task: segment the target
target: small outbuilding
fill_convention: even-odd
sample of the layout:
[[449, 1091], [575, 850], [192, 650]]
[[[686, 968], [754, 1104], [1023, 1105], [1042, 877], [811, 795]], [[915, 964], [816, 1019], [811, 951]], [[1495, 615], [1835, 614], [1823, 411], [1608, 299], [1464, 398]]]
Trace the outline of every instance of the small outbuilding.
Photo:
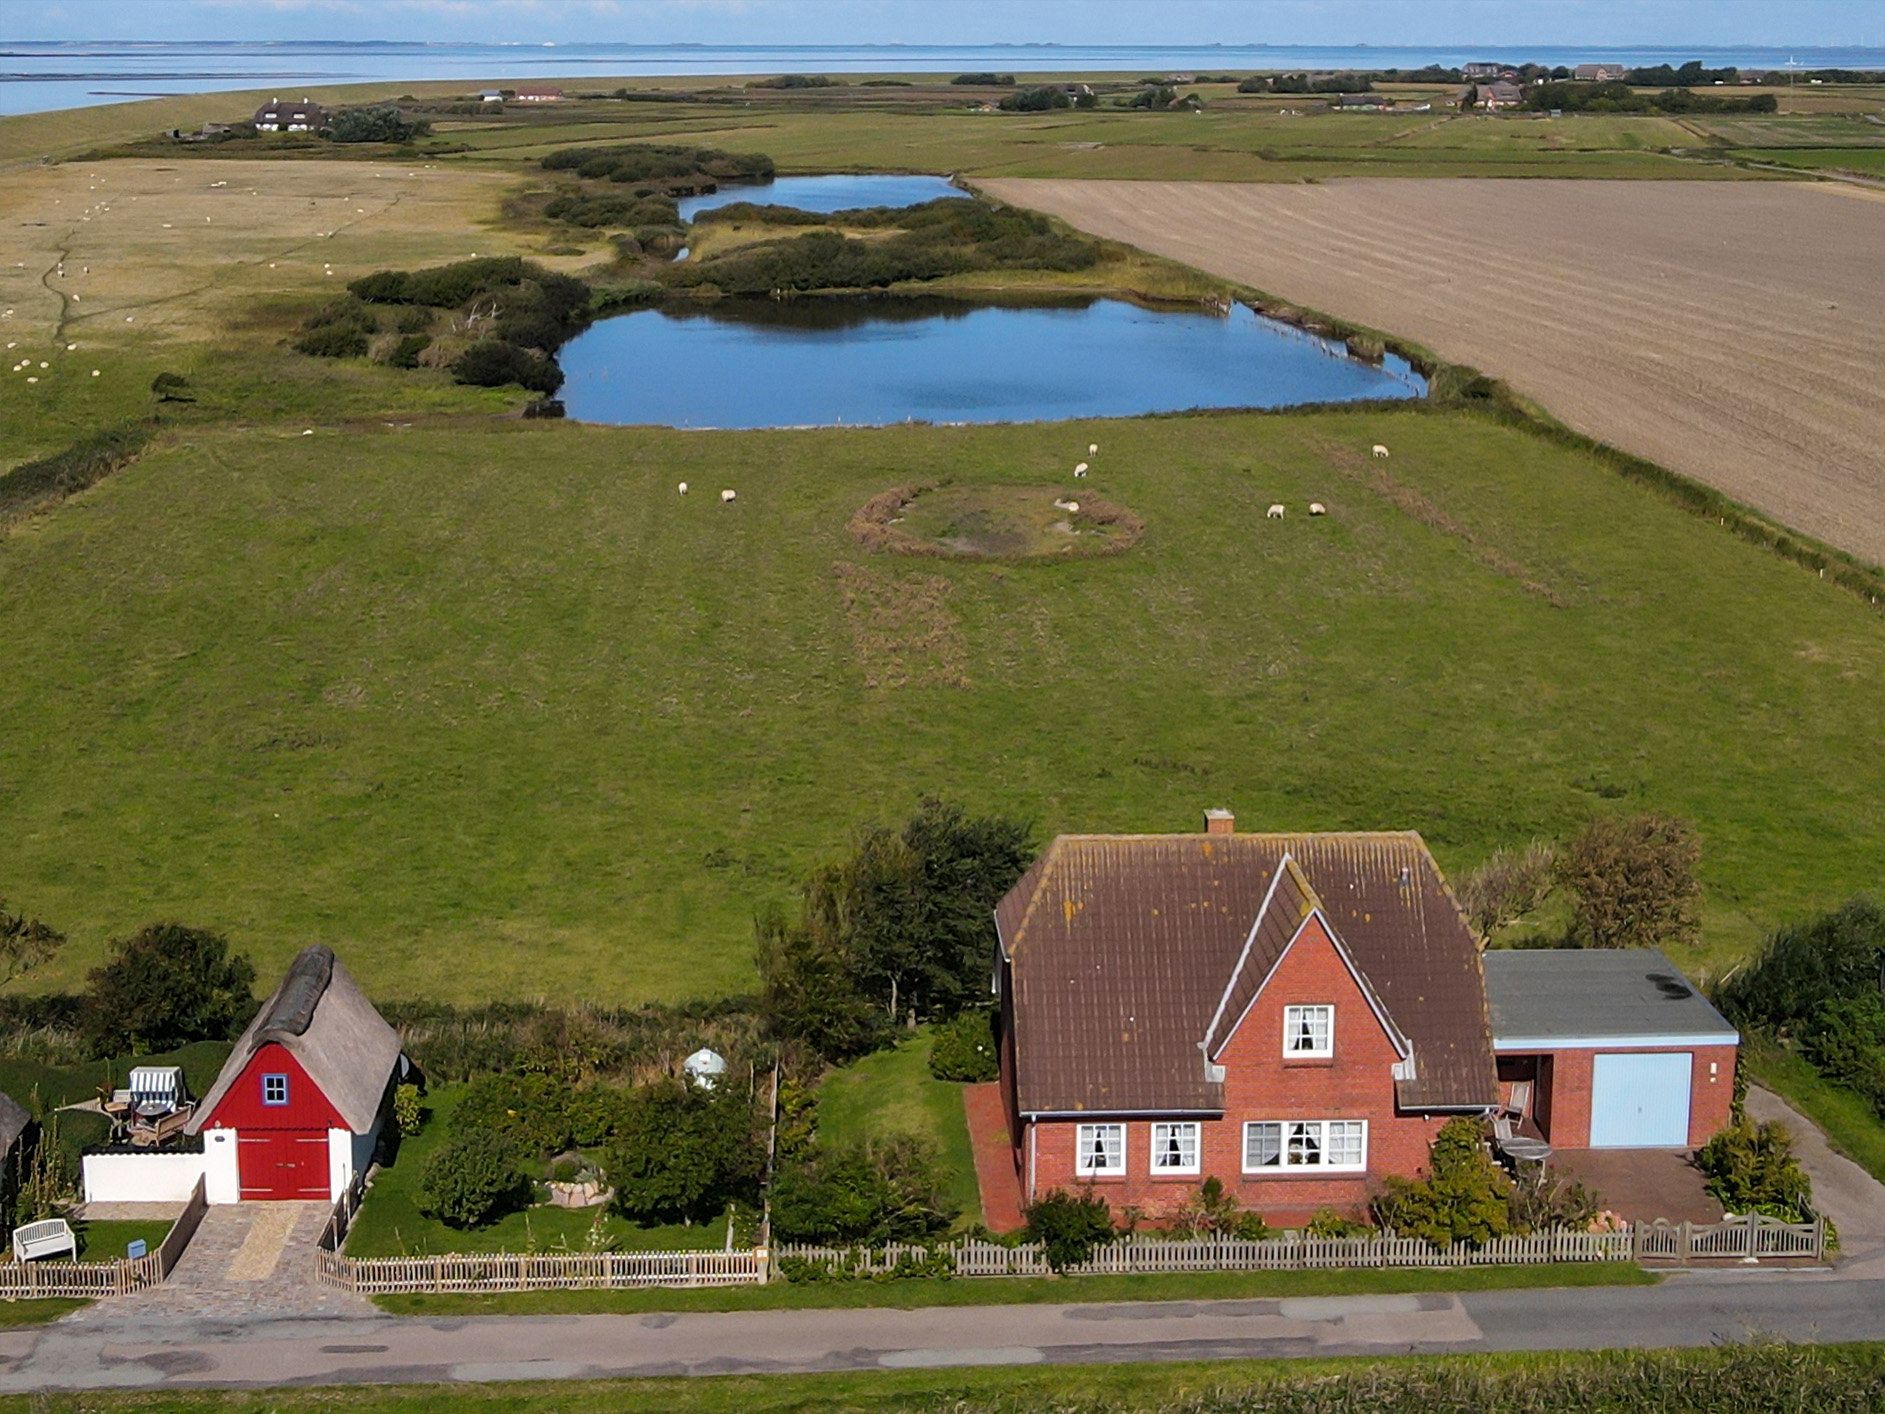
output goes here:
[[1485, 982], [1502, 1097], [1506, 1112], [1555, 1148], [1696, 1148], [1728, 1122], [1740, 1035], [1659, 950], [1490, 950], [1484, 954]]
[[211, 1202], [336, 1199], [370, 1163], [390, 1106], [391, 1092], [404, 1068], [400, 1040], [326, 946], [305, 948], [245, 1032], [185, 1130], [203, 1138], [207, 1196]]

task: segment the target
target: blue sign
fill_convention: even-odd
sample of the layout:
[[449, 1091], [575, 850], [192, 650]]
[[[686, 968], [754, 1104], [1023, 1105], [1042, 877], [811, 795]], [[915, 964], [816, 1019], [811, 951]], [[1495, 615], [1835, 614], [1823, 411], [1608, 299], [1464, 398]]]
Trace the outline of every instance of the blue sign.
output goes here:
[[128, 1243], [126, 1249], [126, 1257], [133, 1260], [145, 1257], [148, 1252], [148, 1245], [146, 1239], [135, 1239]]

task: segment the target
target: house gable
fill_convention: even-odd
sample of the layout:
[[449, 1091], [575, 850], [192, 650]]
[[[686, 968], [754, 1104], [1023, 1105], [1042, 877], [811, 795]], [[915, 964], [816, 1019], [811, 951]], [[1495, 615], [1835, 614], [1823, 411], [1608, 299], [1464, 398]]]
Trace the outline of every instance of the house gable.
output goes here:
[[[219, 1098], [201, 1127], [246, 1130], [277, 1129], [299, 1130], [349, 1128], [347, 1122], [293, 1054], [278, 1043], [266, 1043], [255, 1050]], [[264, 1076], [286, 1076], [287, 1096], [286, 1104], [267, 1104], [264, 1099]]]

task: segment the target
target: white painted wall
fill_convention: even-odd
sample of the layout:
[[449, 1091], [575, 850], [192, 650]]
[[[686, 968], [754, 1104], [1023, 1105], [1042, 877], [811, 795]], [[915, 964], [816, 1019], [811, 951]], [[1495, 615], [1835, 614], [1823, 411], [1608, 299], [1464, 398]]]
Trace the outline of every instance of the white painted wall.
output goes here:
[[206, 1201], [211, 1204], [232, 1204], [241, 1201], [237, 1130], [226, 1128], [212, 1128], [202, 1131], [206, 1149], [203, 1153]]
[[381, 1123], [377, 1121], [367, 1134], [356, 1134], [345, 1128], [332, 1128], [328, 1131], [330, 1166], [330, 1200], [337, 1201], [341, 1195], [369, 1165], [376, 1148]]
[[82, 1158], [82, 1184], [85, 1202], [183, 1202], [189, 1200], [198, 1178], [205, 1174], [207, 1153], [154, 1152], [90, 1154]]

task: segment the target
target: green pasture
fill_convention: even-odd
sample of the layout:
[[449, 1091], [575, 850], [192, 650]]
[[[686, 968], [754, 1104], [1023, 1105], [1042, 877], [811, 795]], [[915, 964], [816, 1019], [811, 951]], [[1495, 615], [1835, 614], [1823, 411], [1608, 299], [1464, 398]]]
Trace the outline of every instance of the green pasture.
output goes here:
[[877, 1052], [826, 1076], [818, 1086], [817, 1134], [825, 1145], [842, 1147], [902, 1132], [918, 1135], [934, 1144], [949, 1179], [947, 1191], [958, 1209], [957, 1228], [966, 1230], [980, 1225], [982, 1217], [979, 1191], [963, 1100], [963, 1085], [936, 1080], [927, 1068], [934, 1036], [926, 1029], [891, 1050]]
[[[925, 791], [1036, 820], [1040, 831], [1190, 830], [1216, 804], [1251, 829], [1418, 828], [1455, 872], [1501, 845], [1568, 833], [1595, 811], [1666, 809], [1696, 822], [1707, 894], [1703, 944], [1677, 961], [1704, 973], [1745, 952], [1767, 928], [1876, 886], [1885, 832], [1885, 756], [1876, 749], [1885, 621], [1862, 601], [1544, 440], [1465, 414], [1392, 409], [1005, 426], [709, 433], [479, 421], [182, 429], [132, 467], [0, 545], [0, 825], [5, 895], [74, 937], [32, 986], [75, 986], [113, 938], [157, 917], [221, 928], [270, 975], [307, 942], [331, 943], [374, 995], [630, 1002], [750, 989], [752, 919], [868, 819], [900, 819]], [[911, 560], [862, 552], [845, 521], [868, 496], [918, 480], [1054, 485], [1093, 440], [1102, 448], [1080, 492], [1124, 503], [1148, 522], [1129, 554], [1057, 564]]]
[[[1738, 149], [1732, 155], [1738, 159], [1772, 164], [1807, 170], [1825, 170], [1854, 172], [1876, 177], [1885, 177], [1885, 144], [1875, 147], [1857, 146], [1814, 148]], [[1885, 138], [1885, 129], [1880, 129], [1881, 136]]]

